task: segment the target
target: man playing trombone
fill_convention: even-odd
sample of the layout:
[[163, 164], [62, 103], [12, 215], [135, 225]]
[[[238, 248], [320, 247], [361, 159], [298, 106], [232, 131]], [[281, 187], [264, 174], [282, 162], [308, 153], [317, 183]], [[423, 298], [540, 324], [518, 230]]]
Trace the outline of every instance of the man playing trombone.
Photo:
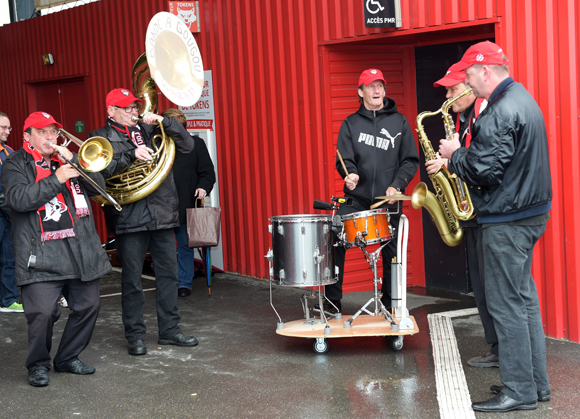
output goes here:
[[[14, 251], [16, 270], [16, 284], [21, 287], [24, 312], [27, 319], [29, 351], [26, 362], [29, 383], [33, 386], [46, 386], [49, 382], [48, 372], [51, 367], [51, 343], [54, 324], [61, 314], [56, 303], [63, 288], [68, 289], [68, 301], [71, 311], [53, 362], [55, 371], [84, 375], [94, 373], [96, 369], [80, 361], [78, 356], [88, 345], [96, 322], [100, 306], [100, 293], [99, 278], [112, 269], [94, 226], [93, 214], [90, 209], [89, 196], [100, 193], [69, 164], [65, 164], [63, 159], [52, 154], [56, 150], [75, 164], [79, 158], [64, 147], [55, 145], [61, 126], [52, 116], [44, 112], [34, 112], [25, 121], [23, 147], [9, 156], [3, 164], [1, 182], [7, 203], [12, 210]], [[90, 173], [90, 179], [104, 187], [104, 178], [98, 173]]]
[[[158, 345], [194, 346], [198, 343], [196, 337], [183, 335], [178, 324], [181, 320], [177, 306], [178, 282], [178, 269], [175, 248], [174, 228], [179, 226], [177, 193], [171, 170], [164, 181], [153, 192], [130, 203], [120, 202], [123, 209], [119, 212], [105, 205], [105, 215], [109, 232], [115, 235], [117, 253], [123, 266], [122, 275], [122, 317], [125, 328], [125, 335], [129, 344], [128, 353], [132, 355], [144, 355], [147, 351], [145, 344], [146, 327], [143, 316], [145, 300], [141, 280], [142, 269], [148, 249], [155, 267], [158, 328]], [[128, 89], [113, 89], [106, 97], [108, 118], [105, 126], [90, 133], [88, 137], [99, 136], [110, 140], [114, 152], [112, 162], [101, 172], [107, 179], [125, 169], [137, 160], [152, 160], [154, 131], [161, 124], [166, 134], [172, 137], [178, 152], [190, 153], [194, 146], [193, 140], [182, 124], [174, 119], [146, 112], [141, 121], [137, 118], [142, 108], [142, 100], [137, 98]]]

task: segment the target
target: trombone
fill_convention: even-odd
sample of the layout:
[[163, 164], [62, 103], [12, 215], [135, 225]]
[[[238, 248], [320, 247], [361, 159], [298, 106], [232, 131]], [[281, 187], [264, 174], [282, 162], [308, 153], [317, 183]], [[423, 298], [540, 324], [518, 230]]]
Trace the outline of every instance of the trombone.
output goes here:
[[79, 146], [78, 157], [79, 163], [81, 167], [65, 157], [58, 149], [53, 149], [63, 160], [77, 170], [80, 176], [87, 181], [107, 200], [114, 206], [117, 211], [121, 211], [123, 209], [114, 198], [85, 173], [85, 171], [92, 172], [99, 172], [109, 165], [113, 156], [113, 149], [109, 141], [102, 137], [92, 137], [84, 142], [78, 138], [61, 128], [58, 131], [57, 138], [62, 137], [65, 141], [62, 146], [67, 147], [72, 142]]

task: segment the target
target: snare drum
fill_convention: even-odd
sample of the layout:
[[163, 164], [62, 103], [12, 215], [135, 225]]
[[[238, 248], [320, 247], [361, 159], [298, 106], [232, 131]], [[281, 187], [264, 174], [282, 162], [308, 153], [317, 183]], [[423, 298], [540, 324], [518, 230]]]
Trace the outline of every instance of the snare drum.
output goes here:
[[355, 239], [364, 240], [367, 244], [371, 244], [392, 239], [388, 213], [386, 209], [377, 209], [375, 210], [363, 211], [341, 216], [343, 226], [342, 239], [351, 245], [355, 245]]
[[307, 215], [297, 215], [275, 216], [270, 218], [269, 231], [272, 235], [272, 241], [273, 271], [270, 276], [275, 280], [279, 281], [281, 286], [293, 286], [300, 287], [326, 285], [335, 283], [338, 279], [334, 272], [334, 250], [332, 232], [332, 217], [327, 215]]

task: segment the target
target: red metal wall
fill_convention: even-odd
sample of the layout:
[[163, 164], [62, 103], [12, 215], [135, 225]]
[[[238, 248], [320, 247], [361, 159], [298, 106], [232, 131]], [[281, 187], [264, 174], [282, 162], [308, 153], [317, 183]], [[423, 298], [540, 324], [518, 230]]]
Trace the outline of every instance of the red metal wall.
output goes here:
[[[258, 277], [267, 276], [266, 252], [270, 242], [266, 220], [272, 215], [310, 213], [313, 199], [326, 199], [336, 191], [334, 164], [335, 134], [329, 69], [325, 63], [325, 54], [350, 43], [380, 46], [385, 43], [409, 51], [417, 45], [473, 39], [491, 31], [510, 59], [514, 78], [524, 84], [540, 104], [548, 126], [554, 193], [552, 216], [548, 229], [538, 246], [533, 269], [540, 294], [547, 334], [580, 342], [580, 277], [577, 264], [580, 259], [579, 174], [578, 126], [579, 122], [579, 6], [575, 0], [401, 0], [403, 27], [398, 29], [364, 29], [362, 0], [237, 0], [201, 0], [202, 32], [196, 35], [206, 68], [213, 71], [223, 225], [225, 270]], [[105, 118], [104, 96], [112, 87], [129, 86], [132, 63], [143, 52], [146, 27], [152, 15], [167, 8], [165, 0], [104, 0], [50, 15], [0, 27], [0, 86], [3, 92], [0, 109], [8, 113], [15, 128], [9, 144], [20, 147], [19, 129], [30, 110], [30, 82], [84, 77], [91, 109], [87, 130], [101, 126]], [[54, 66], [42, 66], [40, 56], [51, 52], [55, 58]], [[413, 284], [422, 284], [419, 265], [413, 262]], [[421, 237], [412, 237], [413, 250], [421, 246]], [[404, 111], [410, 122], [417, 110], [411, 108]], [[161, 108], [170, 105], [162, 99]]]

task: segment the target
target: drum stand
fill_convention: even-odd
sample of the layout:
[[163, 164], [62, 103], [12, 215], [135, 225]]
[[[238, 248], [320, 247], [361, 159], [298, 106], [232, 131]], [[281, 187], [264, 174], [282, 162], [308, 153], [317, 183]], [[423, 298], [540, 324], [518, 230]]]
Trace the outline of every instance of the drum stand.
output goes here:
[[[373, 271], [374, 296], [352, 317], [344, 322], [343, 328], [350, 328], [353, 322], [358, 316], [364, 312], [371, 315], [376, 316], [384, 313], [385, 321], [391, 321], [391, 328], [393, 331], [406, 330], [410, 330], [414, 328], [414, 322], [410, 319], [406, 304], [406, 261], [408, 234], [408, 219], [403, 213], [400, 218], [398, 237], [397, 254], [397, 262], [392, 263], [391, 278], [392, 289], [391, 296], [391, 302], [393, 309], [392, 314], [387, 310], [378, 296], [378, 284], [382, 281], [377, 276], [377, 263], [380, 259], [380, 253], [384, 246], [386, 246], [390, 240], [381, 245], [375, 252], [369, 253], [366, 250], [366, 243], [364, 239], [356, 240], [356, 246], [360, 248], [363, 252]], [[367, 307], [374, 302], [374, 312], [367, 310]], [[398, 325], [394, 320], [395, 317], [400, 319]]]
[[[382, 244], [376, 251], [369, 253], [366, 250], [366, 243], [363, 238], [362, 240], [356, 240], [356, 246], [359, 247], [364, 254], [373, 271], [374, 276], [373, 280], [374, 288], [374, 296], [351, 318], [344, 322], [343, 328], [350, 328], [353, 322], [358, 316], [364, 312], [373, 316], [377, 316], [383, 313], [386, 321], [391, 321], [392, 328], [397, 326], [396, 324], [388, 311], [383, 304], [378, 295], [378, 284], [382, 281], [377, 276], [377, 263], [380, 259], [380, 251], [391, 241], [389, 240]], [[374, 313], [366, 309], [370, 304], [374, 303]]]
[[[324, 285], [318, 285], [318, 296], [315, 295], [315, 291], [311, 289], [309, 294], [303, 294], [300, 299], [301, 301], [305, 317], [304, 324], [312, 325], [315, 324], [325, 323], [324, 334], [326, 335], [331, 334], [331, 328], [328, 321], [328, 317], [333, 318], [339, 320], [343, 319], [341, 313], [337, 313], [336, 315], [326, 314], [322, 308], [325, 299], [331, 303], [326, 297], [324, 291]], [[277, 323], [277, 330], [284, 330], [284, 324], [273, 304], [272, 297], [273, 267], [273, 253], [270, 248], [265, 256], [269, 262], [270, 288], [270, 304], [277, 316], [279, 320]], [[307, 300], [313, 300], [317, 298], [320, 309], [320, 318], [310, 315], [310, 308]]]

